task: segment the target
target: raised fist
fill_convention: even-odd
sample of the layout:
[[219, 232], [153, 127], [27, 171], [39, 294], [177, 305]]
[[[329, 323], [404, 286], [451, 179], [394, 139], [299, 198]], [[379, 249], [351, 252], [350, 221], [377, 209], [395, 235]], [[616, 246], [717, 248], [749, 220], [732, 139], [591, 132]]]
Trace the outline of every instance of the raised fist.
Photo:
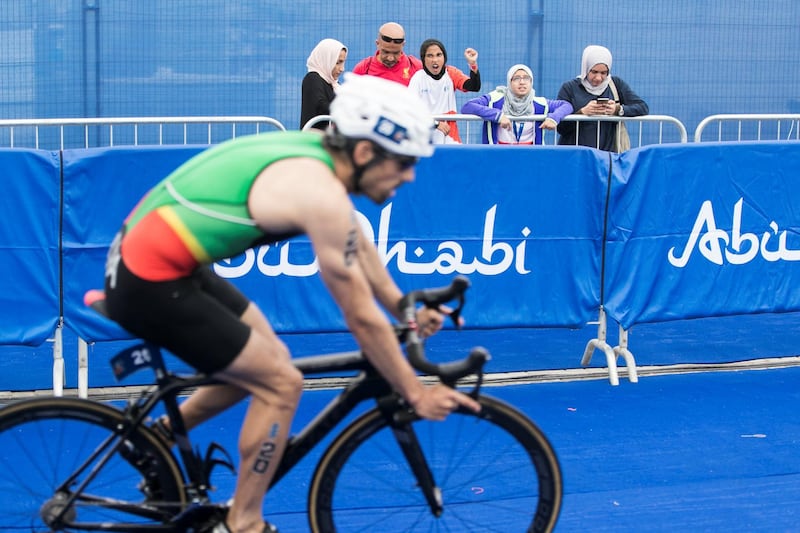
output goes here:
[[466, 48], [464, 52], [464, 56], [470, 66], [477, 64], [478, 53], [475, 49], [471, 48]]

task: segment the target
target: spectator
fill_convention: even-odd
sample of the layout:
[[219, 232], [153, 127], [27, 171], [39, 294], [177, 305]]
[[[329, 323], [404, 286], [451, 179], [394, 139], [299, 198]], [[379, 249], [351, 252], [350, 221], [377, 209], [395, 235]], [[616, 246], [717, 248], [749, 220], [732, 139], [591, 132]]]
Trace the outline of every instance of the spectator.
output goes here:
[[403, 50], [405, 42], [405, 32], [402, 26], [394, 22], [388, 22], [380, 27], [376, 41], [377, 49], [375, 54], [360, 61], [353, 69], [353, 73], [361, 75], [372, 75], [400, 83], [407, 86], [414, 73], [422, 68], [422, 62], [415, 57], [406, 55]]
[[[591, 116], [619, 116], [632, 117], [646, 115], [650, 112], [648, 106], [621, 78], [610, 75], [612, 64], [612, 54], [607, 48], [591, 44], [583, 50], [581, 65], [581, 74], [574, 79], [566, 81], [561, 87], [557, 97], [571, 103], [576, 113]], [[588, 121], [565, 121], [558, 126], [559, 145], [578, 145], [594, 147], [607, 151], [617, 151], [616, 143], [618, 123], [609, 121], [596, 122]]]
[[[339, 85], [338, 80], [344, 70], [347, 53], [347, 47], [337, 40], [328, 38], [322, 40], [314, 47], [309, 56], [306, 64], [308, 71], [302, 82], [301, 95], [302, 93], [300, 128], [304, 127], [309, 120], [320, 115], [329, 115], [331, 102]], [[327, 126], [328, 121], [316, 123], [313, 127], [324, 130]]]
[[[481, 90], [481, 82], [477, 64], [478, 52], [472, 48], [467, 48], [464, 52], [464, 56], [468, 63], [470, 74], [466, 75], [456, 67], [447, 65], [447, 53], [443, 44], [435, 39], [426, 39], [420, 47], [420, 55], [424, 69], [416, 72], [412, 77], [409, 83], [409, 88], [420, 96], [426, 102], [432, 114], [436, 115], [457, 113], [455, 90], [476, 92]], [[437, 144], [461, 143], [456, 121], [436, 121], [433, 142]]]
[[[533, 74], [530, 68], [522, 64], [516, 64], [507, 71], [507, 86], [499, 86], [494, 91], [468, 101], [462, 108], [462, 113], [478, 115], [485, 120], [481, 139], [484, 144], [543, 144], [543, 129], [555, 130], [561, 120], [572, 112], [572, 106], [567, 102], [560, 100], [552, 100], [536, 96], [533, 87]], [[512, 121], [511, 118], [530, 115], [547, 115], [544, 120], [532, 122]]]

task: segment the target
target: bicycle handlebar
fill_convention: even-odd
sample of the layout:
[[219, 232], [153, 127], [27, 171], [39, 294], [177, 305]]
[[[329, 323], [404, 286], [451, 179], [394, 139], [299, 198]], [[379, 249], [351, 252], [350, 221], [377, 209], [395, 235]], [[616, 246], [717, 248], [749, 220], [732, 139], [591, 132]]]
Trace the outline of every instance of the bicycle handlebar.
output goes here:
[[460, 328], [460, 314], [465, 302], [464, 293], [470, 285], [469, 280], [462, 276], [456, 276], [449, 286], [412, 291], [408, 293], [400, 300], [399, 307], [404, 320], [407, 326], [406, 349], [409, 361], [416, 370], [426, 373], [439, 376], [444, 382], [453, 382], [462, 377], [479, 372], [484, 364], [490, 357], [488, 352], [484, 349], [479, 347], [473, 348], [467, 357], [462, 360], [439, 364], [428, 361], [424, 354], [424, 348], [422, 340], [419, 336], [416, 322], [416, 303], [423, 303], [426, 307], [436, 309], [441, 305], [455, 300], [459, 301], [457, 307], [449, 314], [456, 327]]

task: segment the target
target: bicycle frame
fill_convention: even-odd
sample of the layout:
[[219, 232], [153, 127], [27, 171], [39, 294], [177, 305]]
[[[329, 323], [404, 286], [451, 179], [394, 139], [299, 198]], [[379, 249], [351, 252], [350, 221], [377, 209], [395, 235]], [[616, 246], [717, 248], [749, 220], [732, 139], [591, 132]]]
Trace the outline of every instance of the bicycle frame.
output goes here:
[[388, 383], [374, 370], [372, 366], [360, 352], [347, 352], [338, 354], [305, 357], [294, 360], [295, 365], [304, 375], [308, 375], [355, 370], [361, 371], [345, 389], [328, 403], [321, 411], [294, 436], [289, 439], [282, 459], [272, 481], [272, 486], [276, 483], [310, 452], [315, 446], [336, 428], [358, 405], [367, 400], [386, 398], [388, 402], [396, 406], [403, 404], [400, 396], [394, 393]]
[[[155, 389], [142, 394], [139, 399], [128, 406], [125, 412], [129, 423], [107, 439], [56, 490], [68, 495], [64, 501], [65, 510], [76, 499], [87, 498], [82, 493], [83, 489], [104, 466], [112, 454], [117, 453], [134, 431], [142, 425], [159, 403], [163, 404], [168, 415], [180, 458], [179, 465], [183, 468], [188, 482], [185, 486], [187, 501], [194, 503], [162, 527], [149, 525], [141, 527], [134, 524], [94, 524], [100, 530], [118, 531], [117, 527], [125, 526], [126, 530], [177, 531], [190, 516], [215, 505], [208, 502], [207, 493], [209, 487], [202, 458], [194, 451], [179, 411], [177, 398], [182, 392], [199, 386], [221, 384], [220, 380], [200, 374], [184, 376], [167, 373], [159, 347], [148, 343], [142, 343], [125, 349], [112, 359], [112, 367], [124, 376], [145, 367], [153, 368], [157, 377]], [[403, 401], [359, 351], [304, 357], [293, 360], [295, 365], [305, 376], [358, 371], [352, 382], [294, 436], [290, 438], [271, 485], [275, 484], [294, 467], [321, 441], [328, 435], [362, 402], [373, 398], [389, 412], [396, 412], [403, 407]], [[432, 477], [422, 454], [405, 451], [408, 445], [403, 445], [404, 452], [418, 474], [426, 496], [433, 502], [441, 503], [430, 495], [434, 494]], [[144, 517], [166, 517], [162, 511], [137, 504], [109, 501], [106, 505]], [[87, 469], [89, 474], [72, 490], [67, 490]], [[120, 371], [120, 361], [131, 361], [140, 360]], [[409, 417], [414, 417], [409, 408]], [[434, 512], [440, 512], [438, 505]]]
[[[293, 363], [305, 376], [358, 371], [350, 383], [295, 435], [290, 438], [271, 485], [275, 484], [309, 453], [314, 447], [328, 435], [361, 403], [370, 399], [378, 400], [385, 398], [394, 411], [404, 402], [377, 372], [360, 351], [310, 356], [293, 359]], [[150, 365], [156, 370], [158, 389], [144, 396], [144, 403], [132, 407], [131, 428], [140, 425], [159, 403], [163, 403], [172, 425], [172, 429], [190, 485], [196, 490], [206, 490], [198, 474], [201, 470], [178, 409], [177, 396], [185, 390], [204, 385], [222, 384], [221, 380], [201, 375], [194, 375], [183, 377], [167, 373], [163, 366], [158, 347], [145, 344], [151, 352], [154, 360]], [[124, 352], [135, 351], [139, 347], [135, 346]]]

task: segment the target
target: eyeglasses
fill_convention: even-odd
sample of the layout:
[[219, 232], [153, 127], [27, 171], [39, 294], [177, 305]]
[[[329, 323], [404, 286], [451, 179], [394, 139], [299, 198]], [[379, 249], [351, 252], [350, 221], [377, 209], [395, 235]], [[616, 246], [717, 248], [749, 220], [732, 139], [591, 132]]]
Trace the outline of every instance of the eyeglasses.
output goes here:
[[516, 76], [511, 78], [512, 83], [513, 82], [529, 82], [533, 79], [529, 76], [524, 75], [526, 76]]
[[392, 38], [382, 34], [379, 34], [381, 40], [387, 43], [391, 43], [400, 44], [404, 43], [405, 39], [404, 37], [402, 38]]
[[398, 165], [400, 171], [405, 171], [415, 166], [418, 162], [419, 158], [411, 156], [400, 155], [390, 154], [386, 158], [396, 161]]

